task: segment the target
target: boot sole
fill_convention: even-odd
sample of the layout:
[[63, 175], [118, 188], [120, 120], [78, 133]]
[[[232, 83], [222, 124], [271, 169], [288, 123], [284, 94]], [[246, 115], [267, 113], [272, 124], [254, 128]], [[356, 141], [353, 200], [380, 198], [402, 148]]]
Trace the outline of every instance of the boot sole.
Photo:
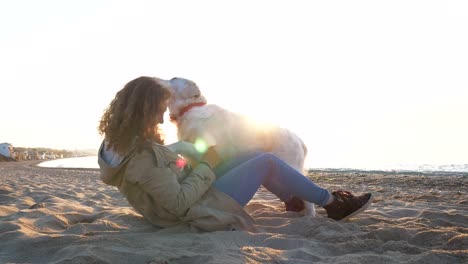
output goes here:
[[371, 204], [374, 198], [374, 196], [371, 192], [371, 195], [368, 201], [360, 208], [354, 212], [347, 216], [342, 219], [338, 220], [338, 222], [343, 222], [356, 215], [362, 212], [368, 208]]

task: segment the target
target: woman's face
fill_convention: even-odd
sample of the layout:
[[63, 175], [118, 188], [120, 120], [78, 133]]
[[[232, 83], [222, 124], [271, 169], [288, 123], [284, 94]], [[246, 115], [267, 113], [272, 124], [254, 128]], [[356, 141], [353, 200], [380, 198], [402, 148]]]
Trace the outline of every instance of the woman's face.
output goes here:
[[164, 113], [166, 112], [168, 105], [168, 100], [162, 102], [161, 107], [158, 112], [156, 116], [157, 120], [157, 124], [163, 124], [164, 122]]

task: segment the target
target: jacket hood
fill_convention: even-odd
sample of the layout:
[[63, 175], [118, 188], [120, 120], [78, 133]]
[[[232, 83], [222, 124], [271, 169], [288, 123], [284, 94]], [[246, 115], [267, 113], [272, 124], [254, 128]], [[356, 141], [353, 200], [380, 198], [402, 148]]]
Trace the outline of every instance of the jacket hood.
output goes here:
[[114, 165], [109, 164], [103, 157], [103, 153], [105, 150], [105, 142], [103, 141], [98, 152], [98, 162], [100, 169], [100, 176], [102, 181], [107, 184], [114, 186], [118, 186], [122, 180], [122, 179], [126, 165], [130, 159], [131, 155], [133, 151], [124, 156], [122, 160], [118, 164]]

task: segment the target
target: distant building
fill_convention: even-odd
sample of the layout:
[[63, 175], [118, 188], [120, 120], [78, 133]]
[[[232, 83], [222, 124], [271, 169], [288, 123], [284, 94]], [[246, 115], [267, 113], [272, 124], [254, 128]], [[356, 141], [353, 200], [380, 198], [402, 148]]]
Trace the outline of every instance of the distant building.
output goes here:
[[0, 154], [6, 157], [11, 158], [11, 154], [13, 153], [13, 148], [12, 144], [8, 143], [1, 143], [0, 146]]

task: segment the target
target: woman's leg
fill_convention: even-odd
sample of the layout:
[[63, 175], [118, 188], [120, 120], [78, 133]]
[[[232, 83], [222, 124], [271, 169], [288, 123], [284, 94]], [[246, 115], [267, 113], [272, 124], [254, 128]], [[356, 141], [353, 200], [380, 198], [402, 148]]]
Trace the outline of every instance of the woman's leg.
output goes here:
[[262, 153], [242, 163], [228, 171], [214, 182], [213, 186], [219, 190], [229, 195], [238, 202], [241, 206], [245, 206], [251, 199], [261, 185], [262, 185], [283, 201], [288, 200], [291, 196], [295, 196], [307, 201], [323, 206], [328, 200], [330, 195], [328, 191], [316, 185], [309, 179], [277, 157], [269, 153]]
[[[241, 154], [236, 157], [226, 161], [220, 164], [214, 168], [215, 175], [216, 175], [218, 179], [224, 175], [229, 171], [245, 162], [263, 154], [266, 154], [266, 152], [260, 151], [251, 151], [249, 152], [245, 152]], [[271, 181], [270, 182], [270, 189], [277, 190], [279, 190], [283, 188], [282, 186], [273, 186], [280, 184], [275, 182]], [[287, 201], [290, 201], [292, 197], [291, 196], [289, 197], [285, 197], [282, 199], [285, 203], [285, 205]], [[301, 211], [303, 208], [303, 202], [302, 207]], [[297, 210], [295, 211], [299, 211], [301, 210]], [[301, 201], [302, 203], [302, 200], [298, 200]], [[288, 205], [285, 206], [288, 207]]]
[[216, 166], [213, 170], [218, 179], [219, 178], [225, 174], [230, 170], [251, 159], [262, 154], [264, 154], [264, 152], [258, 151], [253, 151], [251, 152], [246, 152], [236, 157], [223, 162]]

